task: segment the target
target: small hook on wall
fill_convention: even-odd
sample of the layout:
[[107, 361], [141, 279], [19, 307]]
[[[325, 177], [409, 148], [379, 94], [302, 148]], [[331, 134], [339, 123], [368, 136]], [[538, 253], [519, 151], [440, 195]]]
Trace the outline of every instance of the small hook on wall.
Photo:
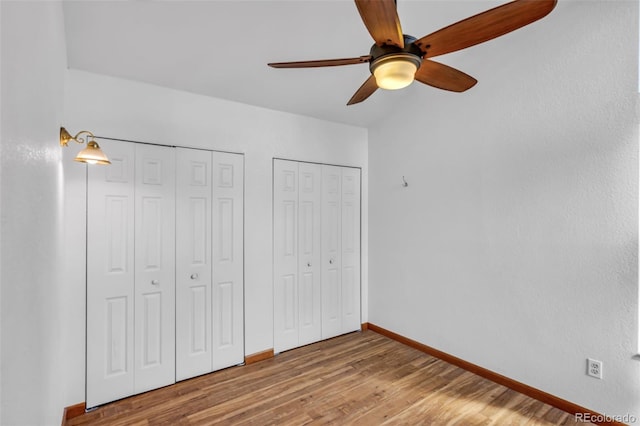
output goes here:
[[402, 176], [402, 186], [404, 187], [408, 187], [408, 183], [405, 178], [405, 176]]

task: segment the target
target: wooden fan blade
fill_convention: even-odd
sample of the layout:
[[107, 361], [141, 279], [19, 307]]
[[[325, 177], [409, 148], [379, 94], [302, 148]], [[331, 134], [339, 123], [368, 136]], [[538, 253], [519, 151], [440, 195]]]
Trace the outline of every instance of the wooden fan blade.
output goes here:
[[396, 7], [395, 0], [355, 0], [356, 5], [364, 24], [375, 41], [377, 45], [381, 46], [385, 44], [389, 45], [393, 45], [404, 48], [404, 39]]
[[359, 56], [361, 57], [337, 59], [303, 61], [291, 62], [269, 63], [268, 66], [275, 68], [300, 68], [323, 67], [347, 65], [363, 63], [369, 62], [371, 59], [371, 55]]
[[477, 83], [476, 79], [456, 69], [434, 61], [428, 60], [424, 60], [415, 75], [415, 80], [434, 87], [455, 92], [463, 92], [471, 88]]
[[352, 105], [361, 102], [365, 100], [378, 89], [378, 87], [374, 76], [372, 74], [356, 92], [348, 102], [347, 105]]
[[555, 6], [558, 0], [517, 0], [492, 9], [458, 22], [439, 30], [416, 41], [415, 44], [425, 53], [425, 57], [432, 57], [456, 51], [493, 39], [525, 26], [542, 18], [551, 12]]

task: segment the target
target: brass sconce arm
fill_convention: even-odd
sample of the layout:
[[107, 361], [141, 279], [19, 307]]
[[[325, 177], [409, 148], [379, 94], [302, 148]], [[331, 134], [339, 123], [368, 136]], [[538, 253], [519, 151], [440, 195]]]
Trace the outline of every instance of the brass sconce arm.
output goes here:
[[[75, 136], [71, 136], [71, 135], [64, 127], [60, 127], [60, 145], [67, 147], [69, 141], [73, 141], [79, 144], [83, 144], [88, 142], [86, 138], [91, 137], [90, 141], [94, 141], [95, 135], [90, 132], [85, 130], [78, 132]], [[86, 134], [86, 137], [82, 137], [83, 134]]]

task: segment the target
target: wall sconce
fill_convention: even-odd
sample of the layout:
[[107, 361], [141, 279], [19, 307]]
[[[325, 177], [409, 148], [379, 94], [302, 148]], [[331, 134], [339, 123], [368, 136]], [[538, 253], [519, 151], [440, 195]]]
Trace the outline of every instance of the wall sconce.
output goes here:
[[[70, 140], [80, 144], [87, 143], [87, 147], [80, 151], [74, 159], [76, 161], [91, 164], [95, 164], [106, 165], [111, 163], [105, 154], [104, 154], [95, 140], [95, 136], [90, 131], [80, 131], [73, 137], [64, 127], [60, 127], [60, 145], [67, 147]], [[84, 133], [85, 137], [81, 137]]]

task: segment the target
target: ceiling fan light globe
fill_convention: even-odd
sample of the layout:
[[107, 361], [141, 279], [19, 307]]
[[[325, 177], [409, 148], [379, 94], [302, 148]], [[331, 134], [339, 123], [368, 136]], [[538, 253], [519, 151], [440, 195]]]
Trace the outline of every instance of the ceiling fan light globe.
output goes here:
[[390, 90], [397, 90], [408, 86], [413, 82], [418, 66], [414, 60], [409, 60], [402, 58], [397, 58], [392, 60], [382, 61], [374, 66], [372, 71], [379, 88]]

